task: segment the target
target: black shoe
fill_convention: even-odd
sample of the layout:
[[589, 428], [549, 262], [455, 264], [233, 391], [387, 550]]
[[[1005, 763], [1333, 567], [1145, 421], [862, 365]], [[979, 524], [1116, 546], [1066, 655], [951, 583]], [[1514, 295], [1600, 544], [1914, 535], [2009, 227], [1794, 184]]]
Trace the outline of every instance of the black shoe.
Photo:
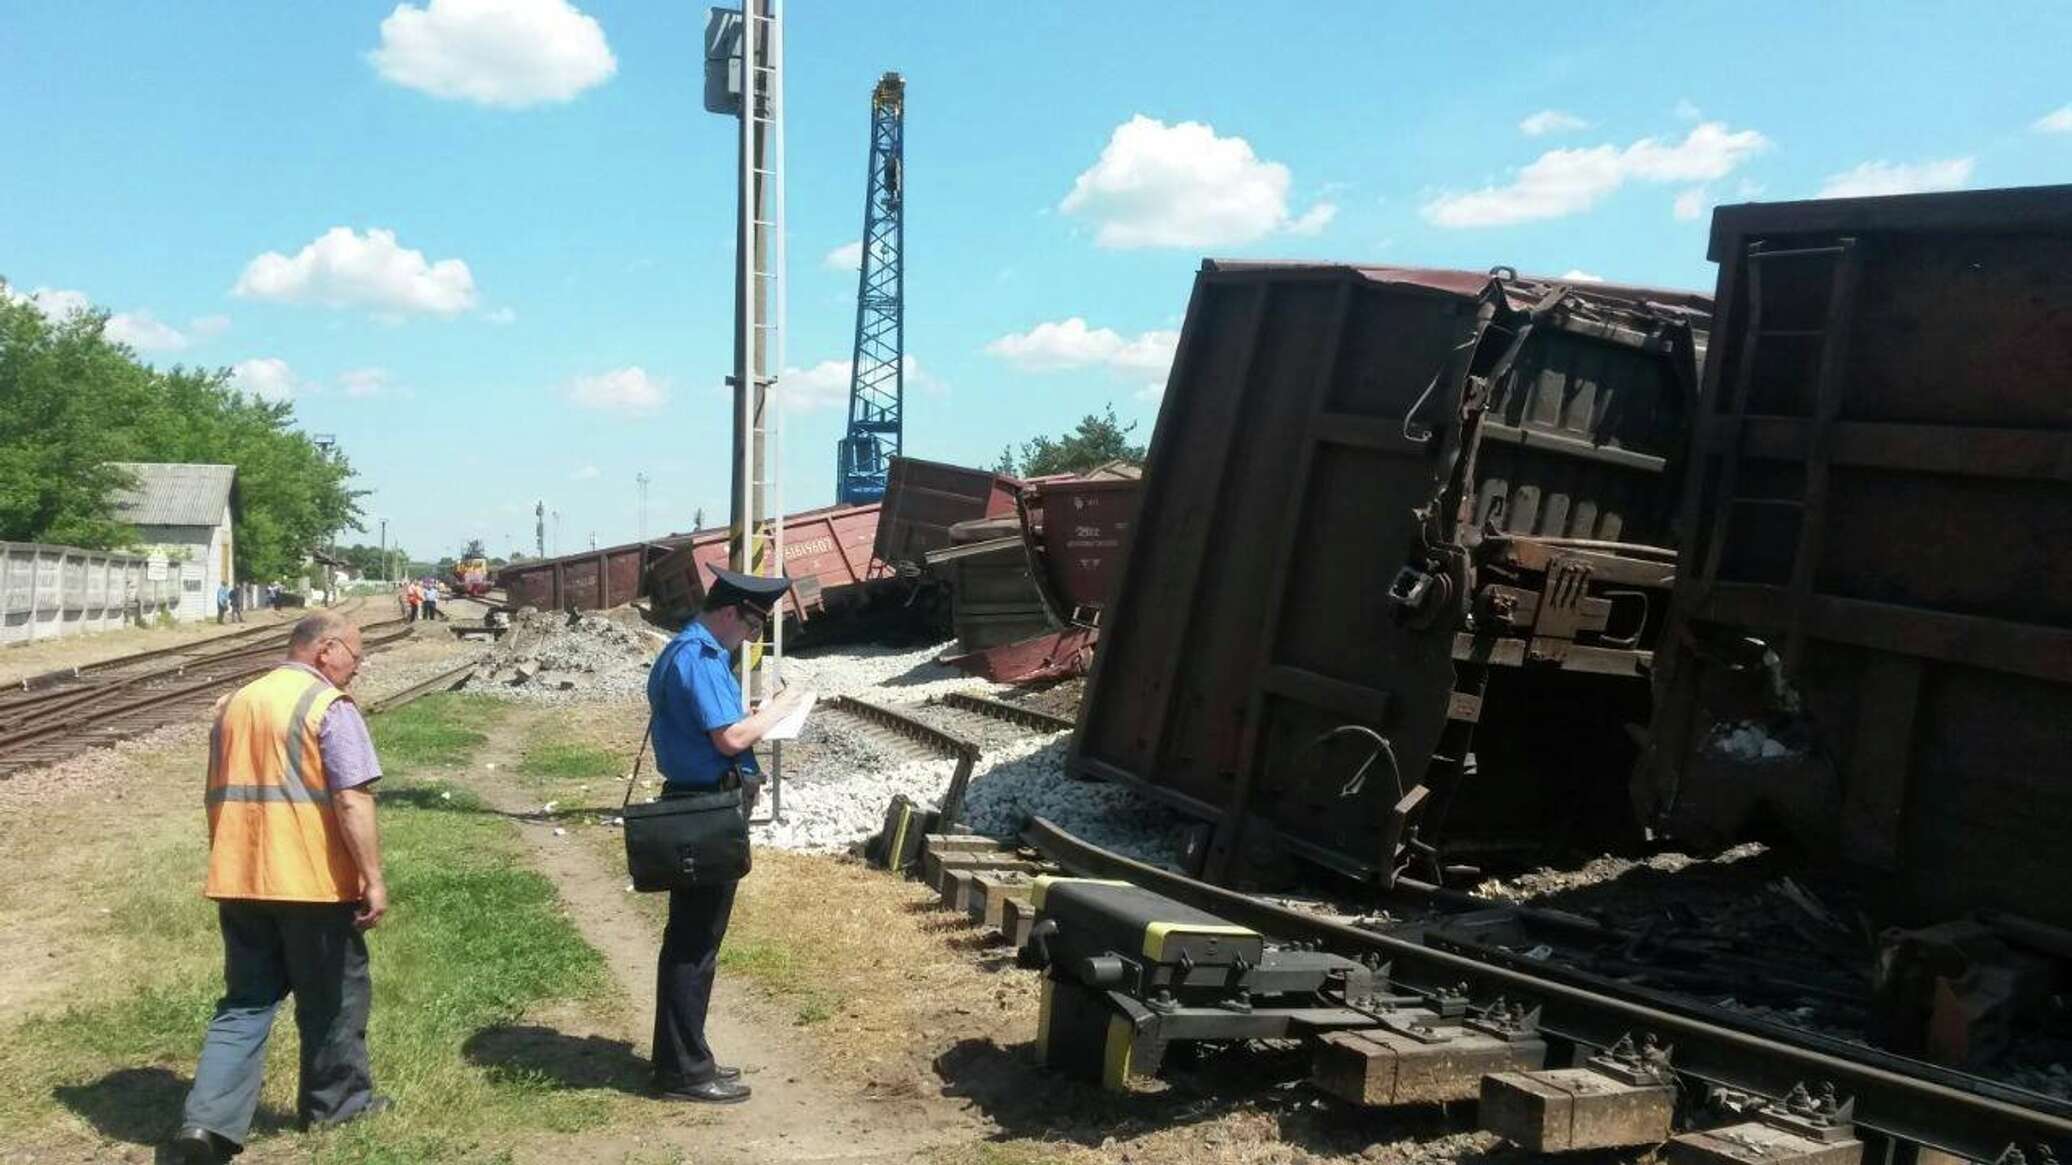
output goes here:
[[740, 1079], [741, 1073], [740, 1068], [728, 1066], [715, 1066], [715, 1078], [722, 1081], [733, 1081]]
[[198, 1126], [184, 1126], [174, 1135], [169, 1144], [168, 1159], [175, 1165], [214, 1165], [229, 1161], [240, 1148], [226, 1139]]
[[692, 1084], [658, 1085], [657, 1094], [659, 1098], [713, 1104], [729, 1104], [743, 1102], [751, 1096], [751, 1088], [735, 1079], [716, 1078], [711, 1080]]

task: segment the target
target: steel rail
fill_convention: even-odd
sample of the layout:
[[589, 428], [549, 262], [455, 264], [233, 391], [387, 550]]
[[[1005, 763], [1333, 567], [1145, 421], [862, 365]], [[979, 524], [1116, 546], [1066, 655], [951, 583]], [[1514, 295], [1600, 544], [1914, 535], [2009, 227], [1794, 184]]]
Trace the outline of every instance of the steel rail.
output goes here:
[[951, 692], [939, 697], [933, 702], [1047, 732], [1068, 731], [1075, 727], [1075, 721], [1035, 709], [1020, 706], [973, 693]]
[[933, 747], [957, 763], [939, 807], [939, 830], [949, 832], [961, 821], [966, 790], [981, 749], [976, 743], [918, 719], [896, 709], [847, 695], [836, 695], [829, 700], [833, 707]]
[[[1122, 879], [1280, 940], [1306, 942], [1344, 956], [1385, 961], [1395, 985], [1426, 993], [1467, 989], [1485, 1003], [1499, 997], [1542, 1009], [1540, 1028], [1548, 1034], [1586, 1047], [1605, 1048], [1627, 1035], [1651, 1034], [1673, 1050], [1673, 1067], [1679, 1073], [1719, 1087], [1781, 1099], [1797, 1084], [1833, 1083], [1842, 1097], [1854, 1097], [1856, 1125], [1891, 1138], [1980, 1161], [1996, 1161], [2008, 1147], [2049, 1146], [2061, 1159], [2072, 1146], [2072, 1104], [1971, 1077], [1961, 1077], [1973, 1091], [1924, 1076], [1950, 1076], [1949, 1070], [1874, 1052], [1886, 1064], [1874, 1064], [1729, 1026], [1656, 1002], [1644, 1003], [1558, 980], [1543, 969], [1500, 966], [1274, 905], [1238, 892], [1150, 866], [1086, 843], [1042, 818], [1033, 818], [1022, 839], [1075, 874]], [[2010, 1094], [2034, 1099], [2032, 1104], [2005, 1098]], [[1908, 1064], [1910, 1072], [1885, 1065], [1896, 1062]]]
[[479, 666], [471, 662], [435, 675], [400, 691], [369, 701], [362, 709], [368, 716], [393, 710], [428, 695], [441, 691], [449, 691], [459, 687], [474, 674]]
[[[255, 637], [269, 634], [287, 636], [298, 619], [278, 619], [274, 622], [192, 642], [113, 657], [33, 675], [8, 683], [4, 687], [24, 692], [35, 692], [90, 674], [132, 666], [149, 660], [236, 643]], [[337, 612], [342, 615], [356, 614], [365, 604], [365, 599], [354, 599]], [[21, 706], [33, 701], [16, 701], [0, 708]], [[217, 652], [201, 656], [200, 663], [223, 653]]]
[[[113, 708], [100, 710], [92, 714], [95, 719], [118, 719], [271, 670], [279, 664], [278, 660], [267, 661], [208, 676], [187, 684], [147, 692], [135, 699]], [[5, 762], [7, 751], [60, 733], [86, 727], [85, 716], [75, 714], [41, 722], [0, 736], [0, 762]], [[365, 641], [363, 647], [369, 650], [406, 638], [411, 632], [405, 630]], [[186, 669], [176, 668], [154, 673], [159, 679]]]

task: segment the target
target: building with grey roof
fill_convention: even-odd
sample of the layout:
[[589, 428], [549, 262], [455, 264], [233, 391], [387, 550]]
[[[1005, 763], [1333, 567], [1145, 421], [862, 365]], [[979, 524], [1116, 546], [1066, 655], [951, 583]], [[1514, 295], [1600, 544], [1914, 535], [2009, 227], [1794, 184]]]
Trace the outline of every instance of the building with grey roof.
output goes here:
[[214, 617], [217, 586], [235, 579], [233, 515], [238, 503], [236, 467], [230, 464], [111, 463], [135, 478], [135, 486], [116, 492], [117, 518], [137, 529], [139, 543], [148, 548], [152, 569], [180, 581], [180, 595], [174, 617], [188, 621]]

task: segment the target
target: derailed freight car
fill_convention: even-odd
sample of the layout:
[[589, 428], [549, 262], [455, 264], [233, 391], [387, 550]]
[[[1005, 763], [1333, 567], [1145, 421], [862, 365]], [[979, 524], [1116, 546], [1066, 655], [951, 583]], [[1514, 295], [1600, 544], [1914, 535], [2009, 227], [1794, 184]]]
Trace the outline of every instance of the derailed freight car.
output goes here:
[[1646, 669], [1674, 573], [1671, 521], [1709, 301], [1700, 295], [1452, 271], [1207, 262], [1198, 275], [1144, 475], [1146, 487], [1071, 750], [1076, 772], [1128, 783], [1205, 822], [1200, 872], [1225, 883], [1273, 882], [1295, 857], [1383, 885], [1412, 865], [1426, 878], [1473, 849], [1617, 833], [1633, 825], [1624, 794], [1632, 729], [1648, 717]]
[[1723, 207], [1714, 216], [1709, 254], [1719, 263], [1719, 320], [1691, 465], [1674, 622], [1658, 662], [1657, 706], [1635, 792], [1643, 813], [1673, 834], [1700, 841], [1780, 834], [1869, 876], [1888, 918], [1920, 920], [1991, 907], [2072, 926], [2064, 846], [2072, 834], [2072, 185], [2047, 188]]

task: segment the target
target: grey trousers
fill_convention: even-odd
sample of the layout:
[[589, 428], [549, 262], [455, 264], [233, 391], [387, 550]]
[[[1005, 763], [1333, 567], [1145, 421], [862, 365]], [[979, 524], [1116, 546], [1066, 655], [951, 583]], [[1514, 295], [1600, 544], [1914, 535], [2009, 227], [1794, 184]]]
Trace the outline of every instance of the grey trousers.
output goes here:
[[198, 1126], [240, 1145], [245, 1142], [258, 1103], [268, 1035], [279, 1002], [292, 992], [301, 1047], [298, 1119], [307, 1125], [334, 1122], [354, 1116], [374, 1098], [364, 1035], [372, 996], [364, 936], [351, 924], [355, 905], [223, 900], [217, 905], [225, 953], [225, 993], [207, 1030], [191, 1090], [183, 1109], [182, 1126]]

